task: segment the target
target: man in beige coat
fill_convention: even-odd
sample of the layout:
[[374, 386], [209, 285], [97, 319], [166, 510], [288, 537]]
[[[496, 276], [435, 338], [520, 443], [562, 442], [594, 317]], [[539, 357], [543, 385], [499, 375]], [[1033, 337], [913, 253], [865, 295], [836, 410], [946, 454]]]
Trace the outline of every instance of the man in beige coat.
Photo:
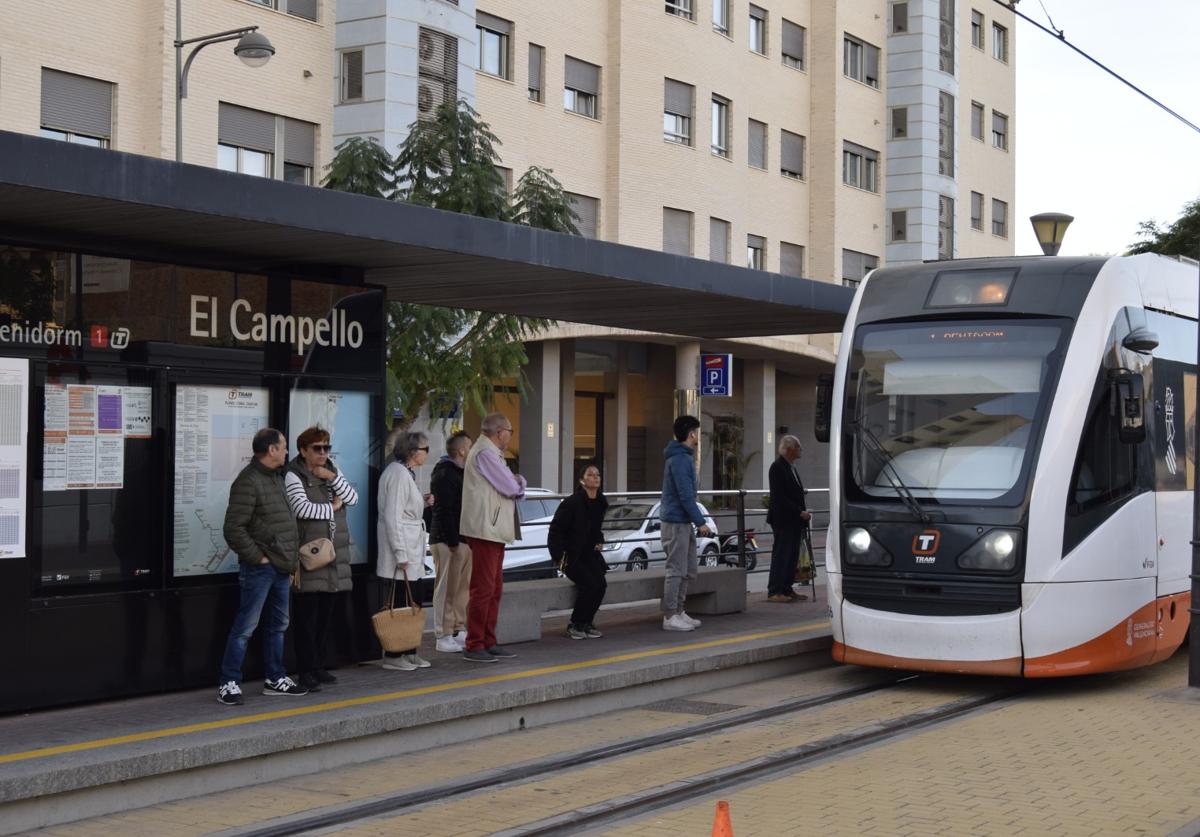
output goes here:
[[500, 658], [511, 658], [517, 655], [497, 644], [495, 632], [502, 590], [502, 575], [505, 546], [520, 536], [515, 501], [524, 498], [526, 482], [522, 476], [513, 474], [504, 462], [503, 453], [512, 437], [512, 424], [503, 414], [493, 413], [483, 420], [480, 435], [468, 453], [464, 467], [464, 482], [460, 532], [470, 548], [472, 564], [467, 620], [467, 637], [464, 659], [474, 662], [495, 662]]

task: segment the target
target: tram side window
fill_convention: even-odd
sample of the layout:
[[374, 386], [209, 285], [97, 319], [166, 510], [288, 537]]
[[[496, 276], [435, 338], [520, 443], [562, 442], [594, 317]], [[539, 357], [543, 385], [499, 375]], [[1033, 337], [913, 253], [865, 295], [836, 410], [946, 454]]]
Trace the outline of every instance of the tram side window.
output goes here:
[[1072, 511], [1077, 514], [1134, 493], [1137, 485], [1137, 445], [1123, 444], [1119, 439], [1116, 419], [1112, 412], [1113, 393], [1110, 387], [1106, 387], [1089, 418], [1083, 434], [1073, 485], [1072, 500]]

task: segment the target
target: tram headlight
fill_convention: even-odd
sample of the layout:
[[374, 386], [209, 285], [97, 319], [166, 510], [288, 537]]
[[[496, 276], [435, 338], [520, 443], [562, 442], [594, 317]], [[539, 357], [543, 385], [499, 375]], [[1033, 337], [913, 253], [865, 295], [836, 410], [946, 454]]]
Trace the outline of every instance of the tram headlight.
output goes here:
[[856, 566], [885, 567], [892, 565], [892, 557], [870, 534], [866, 529], [859, 527], [848, 527], [845, 532], [845, 543], [844, 558], [847, 564]]
[[1015, 568], [1020, 536], [1020, 530], [995, 529], [990, 531], [968, 548], [957, 560], [958, 566], [963, 569], [996, 572], [1009, 572]]

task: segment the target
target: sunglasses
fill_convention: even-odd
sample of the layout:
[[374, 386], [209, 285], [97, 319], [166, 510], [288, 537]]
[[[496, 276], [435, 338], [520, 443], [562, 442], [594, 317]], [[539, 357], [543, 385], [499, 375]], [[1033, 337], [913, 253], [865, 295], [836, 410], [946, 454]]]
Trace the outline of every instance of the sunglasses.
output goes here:
[[332, 450], [332, 446], [329, 444], [314, 444], [309, 446], [310, 450], [319, 453], [327, 453]]
[[421, 446], [423, 447], [418, 447], [417, 450], [420, 451], [428, 453], [430, 451], [430, 447], [428, 446]]

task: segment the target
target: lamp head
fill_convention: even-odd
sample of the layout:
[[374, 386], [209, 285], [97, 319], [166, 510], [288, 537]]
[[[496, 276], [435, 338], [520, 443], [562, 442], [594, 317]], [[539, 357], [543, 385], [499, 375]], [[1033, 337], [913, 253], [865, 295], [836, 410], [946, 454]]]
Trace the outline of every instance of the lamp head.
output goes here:
[[1031, 217], [1030, 220], [1034, 228], [1036, 237], [1045, 255], [1050, 256], [1057, 256], [1065, 235], [1066, 229], [1073, 220], [1073, 216], [1060, 213], [1043, 213]]
[[256, 31], [250, 31], [243, 35], [238, 41], [234, 48], [234, 52], [247, 66], [256, 68], [265, 65], [276, 52], [275, 48], [265, 36]]

